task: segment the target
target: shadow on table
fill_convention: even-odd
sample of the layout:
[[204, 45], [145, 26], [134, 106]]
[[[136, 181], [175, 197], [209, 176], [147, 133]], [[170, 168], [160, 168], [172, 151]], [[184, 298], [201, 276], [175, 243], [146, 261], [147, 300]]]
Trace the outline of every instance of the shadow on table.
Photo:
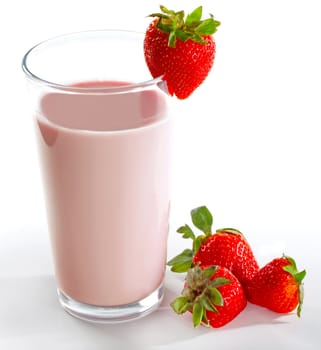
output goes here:
[[169, 304], [180, 292], [183, 282], [181, 277], [168, 272], [166, 280], [166, 292], [165, 297], [159, 309], [150, 315], [136, 321], [110, 325], [92, 324], [73, 318], [63, 311], [58, 302], [55, 290], [54, 276], [41, 276], [16, 278], [10, 277], [0, 278], [0, 340], [5, 339], [17, 342], [21, 338], [26, 346], [28, 342], [36, 349], [44, 346], [50, 350], [50, 342], [56, 345], [52, 347], [57, 349], [57, 340], [61, 349], [86, 349], [106, 349], [106, 345], [113, 349], [122, 349], [130, 347], [132, 349], [149, 349], [187, 341], [214, 332], [230, 332], [234, 329], [260, 324], [270, 324], [276, 322], [285, 322], [278, 319], [278, 315], [250, 304], [243, 313], [230, 324], [218, 330], [201, 327], [194, 329], [192, 325], [190, 313], [179, 316], [172, 311]]

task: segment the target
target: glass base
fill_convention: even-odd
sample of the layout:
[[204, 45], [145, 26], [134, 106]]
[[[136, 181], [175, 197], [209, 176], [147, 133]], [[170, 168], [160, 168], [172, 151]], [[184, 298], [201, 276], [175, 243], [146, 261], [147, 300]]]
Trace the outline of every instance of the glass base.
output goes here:
[[59, 301], [65, 311], [75, 317], [86, 321], [98, 323], [118, 323], [133, 320], [147, 315], [156, 309], [162, 301], [164, 294], [164, 288], [162, 284], [161, 286], [145, 298], [131, 304], [116, 306], [96, 306], [79, 302], [71, 298], [65, 294], [59, 289], [57, 290]]

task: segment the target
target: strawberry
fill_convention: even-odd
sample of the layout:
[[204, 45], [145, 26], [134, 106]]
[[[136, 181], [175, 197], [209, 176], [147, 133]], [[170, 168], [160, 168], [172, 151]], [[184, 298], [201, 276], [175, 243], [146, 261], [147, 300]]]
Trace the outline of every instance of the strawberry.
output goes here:
[[227, 228], [217, 230], [216, 233], [210, 236], [203, 242], [193, 258], [193, 264], [201, 263], [201, 265], [218, 264], [227, 268], [238, 278], [243, 285], [246, 285], [248, 281], [252, 279], [257, 272], [259, 267], [251, 248], [244, 236], [240, 231], [233, 229]]
[[283, 255], [283, 257], [274, 259], [258, 271], [258, 272], [249, 283], [247, 287], [248, 300], [252, 303], [262, 306], [279, 313], [289, 313], [297, 308], [297, 315], [300, 316], [303, 302], [303, 285], [302, 281], [306, 274], [305, 270], [298, 272], [294, 259]]
[[147, 29], [144, 41], [144, 50], [145, 60], [150, 71], [153, 77], [163, 76], [163, 78], [167, 83], [168, 91], [170, 95], [175, 95], [180, 99], [185, 99], [204, 81], [212, 67], [215, 58], [216, 46], [212, 36], [216, 31], [221, 22], [215, 21], [212, 15], [208, 19], [202, 20], [202, 6], [198, 7], [190, 14], [185, 17], [184, 11], [177, 12], [170, 10], [163, 6], [159, 6], [162, 12], [149, 15], [155, 18]]
[[181, 254], [170, 260], [168, 264], [173, 272], [186, 272], [192, 266], [199, 264], [202, 266], [217, 265], [227, 268], [236, 276], [245, 288], [248, 281], [252, 279], [257, 272], [259, 267], [249, 244], [241, 232], [235, 229], [227, 228], [218, 230], [212, 235], [212, 226], [213, 220], [212, 215], [206, 207], [202, 206], [191, 211], [192, 222], [197, 228], [204, 232], [204, 234], [196, 237], [191, 228], [187, 225], [180, 227], [177, 232], [183, 234], [183, 238], [191, 238], [193, 241], [193, 248], [184, 250]]
[[226, 268], [217, 266], [203, 267], [197, 265], [188, 271], [186, 278], [186, 283], [181, 296], [175, 299], [171, 304], [172, 309], [178, 314], [182, 314], [188, 311], [192, 312], [194, 328], [202, 324], [216, 328], [224, 326], [235, 318], [245, 307], [247, 303], [243, 288], [235, 276]]

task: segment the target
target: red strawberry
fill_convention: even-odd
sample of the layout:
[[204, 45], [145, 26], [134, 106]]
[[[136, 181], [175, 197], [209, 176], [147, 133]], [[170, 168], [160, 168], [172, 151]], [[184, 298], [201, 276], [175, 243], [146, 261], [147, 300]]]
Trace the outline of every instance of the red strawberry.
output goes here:
[[245, 307], [247, 302], [242, 286], [235, 276], [227, 269], [219, 266], [213, 266], [205, 268], [198, 265], [188, 271], [186, 279], [186, 283], [181, 296], [175, 299], [171, 304], [174, 311], [180, 315], [188, 311], [192, 312], [194, 328], [201, 324], [210, 326], [216, 328], [224, 326], [235, 318]]
[[259, 271], [250, 282], [247, 287], [248, 299], [251, 302], [267, 308], [273, 311], [281, 313], [287, 313], [297, 309], [297, 315], [300, 316], [303, 300], [303, 286], [302, 281], [306, 274], [305, 270], [298, 272], [294, 259], [285, 256], [281, 258], [276, 258], [259, 270]]
[[144, 47], [145, 60], [150, 71], [153, 77], [162, 76], [167, 83], [168, 90], [171, 95], [175, 94], [180, 99], [185, 99], [204, 81], [212, 67], [215, 56], [216, 47], [212, 36], [221, 22], [214, 20], [213, 16], [205, 20], [201, 20], [202, 14], [202, 6], [198, 7], [184, 19], [185, 16], [184, 11], [175, 12], [163, 6], [159, 6], [162, 12], [149, 15], [156, 18], [149, 26], [145, 34]]
[[252, 279], [257, 272], [259, 267], [249, 244], [241, 232], [234, 229], [221, 229], [216, 231], [216, 233], [210, 236], [203, 242], [193, 258], [193, 265], [199, 263], [202, 265], [216, 264], [228, 268], [238, 279], [244, 286], [251, 279]]
[[192, 266], [199, 264], [202, 266], [217, 265], [227, 268], [238, 278], [244, 287], [250, 279], [257, 273], [259, 267], [250, 246], [240, 231], [233, 229], [222, 229], [218, 230], [213, 234], [211, 229], [213, 220], [212, 215], [206, 207], [202, 206], [191, 211], [192, 220], [195, 226], [204, 232], [204, 234], [196, 237], [191, 228], [187, 225], [180, 227], [177, 231], [183, 234], [183, 238], [191, 238], [193, 241], [193, 250], [187, 249], [177, 256], [168, 262], [174, 272], [185, 272]]

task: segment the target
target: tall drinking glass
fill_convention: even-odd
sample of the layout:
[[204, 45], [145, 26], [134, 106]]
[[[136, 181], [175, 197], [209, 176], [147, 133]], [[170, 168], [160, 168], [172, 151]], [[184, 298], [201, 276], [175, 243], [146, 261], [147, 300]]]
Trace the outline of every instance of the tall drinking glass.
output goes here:
[[169, 185], [170, 179], [169, 163], [170, 153], [170, 120], [168, 112], [166, 87], [161, 78], [151, 79], [144, 60], [143, 49], [143, 34], [126, 31], [89, 31], [60, 36], [38, 44], [25, 54], [22, 65], [30, 90], [30, 98], [35, 125], [42, 171], [48, 221], [59, 301], [65, 310], [75, 316], [86, 320], [100, 322], [116, 322], [134, 319], [147, 314], [156, 308], [162, 300], [166, 257], [170, 195]]

